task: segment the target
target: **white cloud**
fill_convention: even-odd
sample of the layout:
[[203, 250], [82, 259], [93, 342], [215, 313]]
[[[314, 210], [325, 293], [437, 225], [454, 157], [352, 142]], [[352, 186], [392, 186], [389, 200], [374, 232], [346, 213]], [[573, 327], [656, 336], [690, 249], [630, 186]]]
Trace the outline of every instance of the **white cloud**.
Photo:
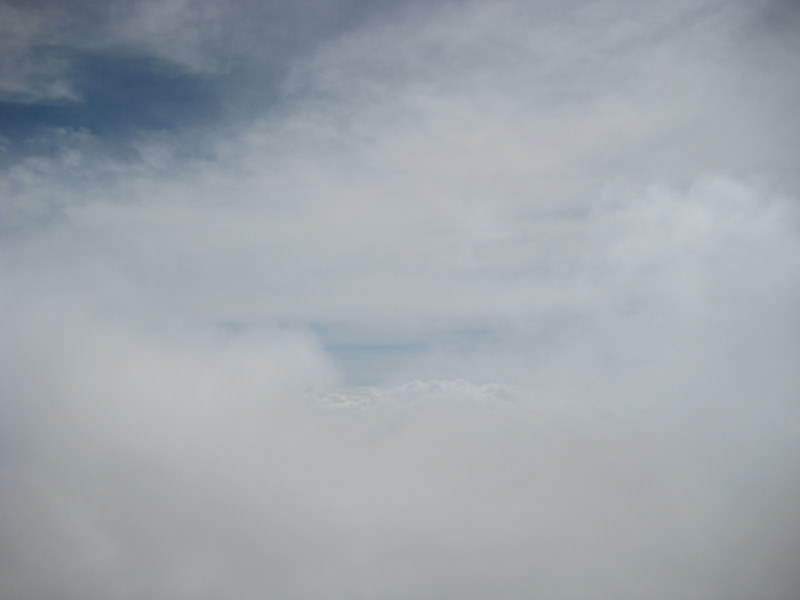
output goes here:
[[[0, 570], [0, 586], [9, 597], [184, 598], [291, 596], [302, 598], [539, 596], [557, 598], [793, 598], [797, 549], [796, 508], [800, 274], [796, 174], [791, 173], [794, 86], [757, 67], [768, 58], [784, 65], [780, 46], [749, 30], [753, 13], [737, 4], [646, 9], [606, 2], [549, 14], [514, 2], [412, 11], [392, 24], [370, 23], [297, 68], [285, 91], [292, 104], [220, 132], [201, 159], [186, 157], [169, 139], [139, 138], [135, 162], [101, 154], [86, 134], [61, 134], [57, 155], [20, 160], [2, 173], [0, 416], [0, 490], [11, 508], [0, 516], [0, 547], [14, 558]], [[756, 82], [769, 94], [747, 95]]]
[[[305, 598], [350, 597], [356, 594], [482, 597], [495, 590], [583, 597], [592, 592], [612, 597], [704, 597], [724, 589], [743, 599], [776, 584], [776, 597], [786, 597], [793, 580], [786, 566], [798, 548], [790, 529], [798, 492], [791, 477], [796, 440], [790, 429], [734, 419], [748, 411], [763, 415], [763, 407], [735, 408], [709, 415], [696, 406], [694, 415], [658, 414], [599, 412], [588, 397], [583, 410], [560, 405], [562, 389], [524, 389], [462, 382], [419, 382], [398, 387], [338, 392], [309, 402], [302, 385], [328, 386], [330, 373], [307, 343], [278, 335], [222, 342], [159, 332], [140, 333], [71, 316], [73, 331], [48, 328], [38, 341], [24, 325], [26, 356], [4, 357], [4, 382], [12, 381], [14, 401], [3, 404], [7, 452], [2, 482], [7, 509], [0, 520], [4, 543], [13, 549], [13, 561], [4, 563], [3, 586], [9, 593], [49, 595], [62, 592], [91, 597], [212, 597], [227, 592], [250, 598], [280, 592]], [[660, 392], [646, 385], [630, 391], [646, 401]]]

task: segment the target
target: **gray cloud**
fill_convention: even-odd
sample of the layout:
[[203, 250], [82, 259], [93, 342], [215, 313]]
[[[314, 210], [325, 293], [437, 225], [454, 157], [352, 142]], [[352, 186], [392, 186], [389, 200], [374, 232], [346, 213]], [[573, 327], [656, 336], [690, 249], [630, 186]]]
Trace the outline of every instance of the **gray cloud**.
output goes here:
[[[111, 5], [93, 48], [130, 47], [192, 73], [224, 71], [231, 56], [255, 66], [273, 42], [258, 43], [257, 25], [267, 11], [308, 27], [309, 48], [280, 58], [279, 103], [249, 108], [178, 136], [144, 130], [113, 154], [90, 132], [65, 127], [43, 134], [50, 152], [16, 157], [0, 173], [0, 496], [0, 592], [14, 598], [412, 597], [795, 598], [797, 582], [798, 404], [800, 349], [800, 238], [795, 150], [797, 86], [789, 76], [792, 22], [786, 5], [686, 2], [657, 8], [616, 1], [574, 4], [499, 2], [345, 12], [344, 4], [304, 22], [306, 8], [190, 3]], [[35, 9], [12, 5], [21, 57], [64, 20], [55, 4]], [[21, 67], [14, 77], [35, 101], [56, 98]], [[230, 80], [233, 96], [259, 83]]]
[[53, 42], [59, 19], [56, 11], [29, 11], [20, 6], [5, 3], [0, 5], [0, 21], [2, 25], [2, 58], [0, 64], [0, 97], [7, 99], [34, 100], [43, 99], [71, 99], [74, 95], [67, 80], [63, 75], [66, 65], [64, 60], [47, 47]]
[[282, 74], [287, 64], [318, 49], [324, 43], [376, 15], [389, 15], [395, 12], [388, 3], [365, 3], [358, 0], [338, 0], [334, 2], [319, 2], [312, 0], [290, 3], [276, 1], [258, 2], [247, 0], [225, 3], [208, 0], [170, 0], [163, 2], [144, 0], [107, 2], [100, 5], [82, 0], [73, 0], [68, 5], [55, 1], [20, 2], [6, 0], [1, 4], [3, 64], [0, 79], [0, 99], [35, 103], [81, 99], [80, 81], [74, 81], [73, 61], [86, 54], [116, 57], [140, 57], [162, 62], [194, 74], [216, 74], [244, 69], [248, 76], [271, 79]]

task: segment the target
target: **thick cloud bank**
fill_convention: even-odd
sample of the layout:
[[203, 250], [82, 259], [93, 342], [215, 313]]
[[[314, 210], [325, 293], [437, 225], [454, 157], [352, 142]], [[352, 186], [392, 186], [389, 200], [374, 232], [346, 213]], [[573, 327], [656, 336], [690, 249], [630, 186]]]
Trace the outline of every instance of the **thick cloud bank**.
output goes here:
[[3, 381], [11, 384], [14, 401], [4, 403], [3, 538], [3, 588], [12, 597], [191, 598], [290, 596], [303, 598], [484, 596], [541, 594], [559, 598], [614, 597], [625, 598], [790, 597], [798, 584], [794, 562], [799, 549], [794, 525], [800, 493], [796, 481], [797, 413], [786, 393], [777, 396], [768, 381], [756, 386], [743, 374], [732, 383], [765, 389], [761, 394], [741, 393], [696, 378], [677, 395], [649, 384], [621, 392], [598, 389], [562, 404], [568, 385], [526, 389], [455, 381], [419, 382], [395, 387], [321, 392], [305, 386], [330, 386], [330, 368], [309, 341], [283, 334], [238, 341], [168, 339], [85, 323], [77, 331], [18, 344], [19, 358], [4, 358]]
[[[800, 587], [796, 563], [800, 548], [800, 181], [796, 167], [800, 90], [792, 71], [799, 19], [792, 3], [684, 1], [661, 6], [630, 2], [413, 2], [402, 8], [342, 1], [331, 7], [182, 1], [110, 3], [104, 12], [78, 2], [71, 13], [55, 2], [2, 4], [0, 104], [103, 103], [83, 95], [75, 64], [79, 53], [107, 65], [158, 65], [139, 84], [186, 76], [212, 98], [232, 98], [208, 124], [139, 129], [133, 117], [124, 137], [70, 123], [40, 122], [30, 139], [0, 138], [0, 597], [22, 600], [545, 598], [794, 600]], [[136, 98], [160, 110], [145, 88]], [[124, 97], [117, 88], [102, 90], [102, 98]]]

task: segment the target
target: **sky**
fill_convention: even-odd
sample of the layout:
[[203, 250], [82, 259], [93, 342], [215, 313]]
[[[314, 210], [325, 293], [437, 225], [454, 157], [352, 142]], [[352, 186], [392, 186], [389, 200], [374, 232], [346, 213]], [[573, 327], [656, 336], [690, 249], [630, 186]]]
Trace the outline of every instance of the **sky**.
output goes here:
[[0, 596], [17, 600], [420, 599], [794, 600], [800, 587], [800, 164], [800, 80], [794, 74], [800, 36], [800, 5], [790, 0], [563, 1], [167, 0], [0, 0], [0, 543]]

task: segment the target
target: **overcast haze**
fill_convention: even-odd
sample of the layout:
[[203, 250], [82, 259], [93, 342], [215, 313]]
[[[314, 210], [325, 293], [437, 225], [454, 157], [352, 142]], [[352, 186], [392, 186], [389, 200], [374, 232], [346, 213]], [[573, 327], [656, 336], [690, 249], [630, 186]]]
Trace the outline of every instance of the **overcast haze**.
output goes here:
[[440, 2], [132, 0], [103, 3], [0, 0], [0, 597], [14, 600], [320, 599], [795, 600], [800, 589], [800, 293], [800, 5], [790, 1], [529, 1]]

